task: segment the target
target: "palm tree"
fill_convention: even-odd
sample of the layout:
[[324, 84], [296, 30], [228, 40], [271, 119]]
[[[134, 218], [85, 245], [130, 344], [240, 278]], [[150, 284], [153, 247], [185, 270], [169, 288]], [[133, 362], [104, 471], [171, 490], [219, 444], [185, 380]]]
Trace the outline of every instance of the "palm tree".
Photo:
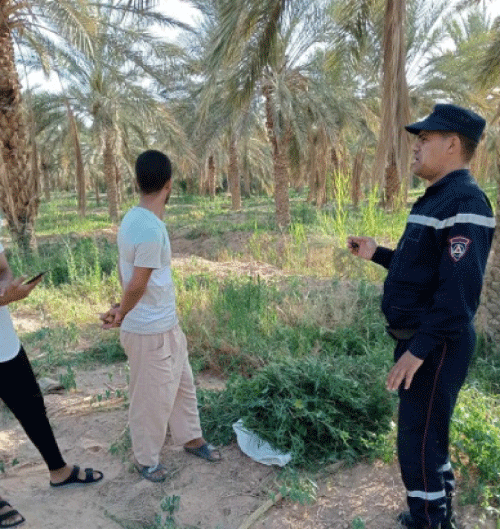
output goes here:
[[[27, 134], [26, 117], [23, 111], [19, 76], [16, 68], [15, 43], [42, 56], [42, 64], [46, 67], [51, 65], [50, 51], [55, 41], [49, 37], [54, 35], [68, 43], [77, 44], [80, 50], [90, 54], [93, 47], [91, 13], [85, 1], [65, 0], [30, 0], [26, 2], [15, 0], [2, 0], [0, 7], [0, 155], [4, 186], [0, 193], [0, 207], [6, 218], [13, 240], [23, 249], [27, 251], [34, 245], [34, 223], [38, 208], [38, 185], [31, 167], [31, 157]], [[118, 1], [110, 0], [110, 4], [123, 12], [144, 14], [142, 2], [138, 2], [134, 5], [126, 0]], [[167, 20], [157, 15], [157, 21], [161, 23]]]
[[[268, 157], [263, 160], [253, 156], [253, 151], [257, 145], [256, 138], [261, 130], [261, 105], [255, 97], [241, 108], [228, 104], [234, 100], [224, 79], [228, 72], [223, 68], [217, 72], [211, 72], [207, 67], [208, 62], [207, 51], [220, 26], [221, 20], [221, 2], [217, 0], [198, 0], [193, 3], [203, 15], [198, 30], [179, 42], [183, 52], [176, 61], [177, 66], [173, 84], [171, 74], [165, 81], [162, 93], [168, 98], [173, 92], [176, 96], [175, 107], [201, 164], [197, 170], [200, 177], [199, 188], [201, 192], [207, 190], [212, 198], [215, 193], [215, 165], [227, 174], [232, 210], [241, 210], [241, 177], [245, 177], [245, 191], [250, 194], [250, 177], [260, 175], [259, 169]], [[213, 77], [213, 90], [205, 90], [206, 79]]]
[[294, 2], [265, 0], [261, 2], [255, 2], [220, 0], [221, 23], [210, 47], [208, 64], [210, 76], [206, 91], [213, 91], [222, 74], [230, 95], [229, 105], [241, 111], [253, 100], [263, 99], [266, 127], [273, 158], [274, 194], [277, 226], [284, 228], [290, 224], [289, 184], [290, 152], [292, 144], [299, 147], [305, 157], [311, 110], [315, 102], [313, 97], [309, 95], [312, 85], [308, 73], [314, 49], [319, 44], [328, 40], [328, 20], [324, 12], [324, 2], [319, 5], [302, 0]]
[[[120, 161], [131, 160], [130, 147], [135, 152], [143, 148], [144, 144], [160, 143], [162, 134], [169, 135], [178, 143], [182, 143], [184, 136], [182, 129], [167, 109], [144, 83], [145, 78], [158, 76], [159, 57], [164, 60], [168, 45], [147, 33], [146, 24], [152, 20], [158, 21], [158, 16], [143, 15], [140, 21], [131, 19], [127, 11], [119, 11], [107, 6], [96, 6], [92, 15], [94, 31], [92, 51], [58, 49], [58, 72], [64, 87], [62, 98], [67, 99], [70, 119], [74, 112], [81, 122], [87, 122], [93, 133], [95, 147], [102, 155], [102, 169], [106, 182], [109, 214], [112, 221], [118, 222], [121, 182]], [[139, 144], [135, 148], [130, 142], [130, 135], [136, 136], [140, 132]]]
[[[410, 93], [412, 98], [413, 112], [423, 90], [415, 94], [424, 77], [425, 61], [444, 37], [441, 22], [448, 5], [442, 0], [435, 2], [408, 0], [351, 0], [336, 5], [335, 18], [339, 27], [335, 44], [340, 47], [343, 54], [352, 56], [364, 65], [364, 73], [356, 73], [356, 79], [364, 79], [369, 72], [367, 95], [372, 102], [372, 111], [379, 115], [378, 140], [373, 170], [373, 180], [385, 188], [385, 203], [391, 207], [397, 205], [398, 196], [402, 200], [406, 195], [408, 180], [402, 177], [408, 174], [409, 148], [409, 136], [405, 134], [403, 128], [410, 120]], [[372, 78], [374, 74], [380, 79], [380, 89], [374, 90]], [[414, 85], [408, 86], [407, 77], [414, 78]]]

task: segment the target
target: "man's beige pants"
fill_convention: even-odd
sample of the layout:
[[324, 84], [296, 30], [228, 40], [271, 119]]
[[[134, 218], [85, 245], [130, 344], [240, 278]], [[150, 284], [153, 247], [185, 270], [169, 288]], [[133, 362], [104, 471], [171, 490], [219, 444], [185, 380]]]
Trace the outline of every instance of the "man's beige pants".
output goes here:
[[139, 464], [145, 466], [154, 466], [158, 464], [161, 449], [164, 443], [168, 425], [175, 445], [180, 445], [202, 436], [197, 405], [196, 391], [191, 368], [189, 363], [186, 338], [178, 324], [166, 333], [143, 335], [120, 330], [120, 340], [129, 361], [130, 369], [130, 377], [129, 392], [130, 396], [129, 423], [134, 456]]

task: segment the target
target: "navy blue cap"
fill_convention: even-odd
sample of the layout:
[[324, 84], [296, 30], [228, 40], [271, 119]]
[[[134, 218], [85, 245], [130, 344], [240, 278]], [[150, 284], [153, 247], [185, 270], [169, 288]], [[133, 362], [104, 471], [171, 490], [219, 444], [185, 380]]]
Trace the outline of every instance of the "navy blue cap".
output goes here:
[[412, 134], [419, 134], [420, 131], [438, 131], [459, 133], [472, 140], [477, 144], [480, 139], [486, 123], [484, 118], [472, 111], [453, 104], [437, 104], [430, 115], [422, 121], [405, 126], [405, 129]]

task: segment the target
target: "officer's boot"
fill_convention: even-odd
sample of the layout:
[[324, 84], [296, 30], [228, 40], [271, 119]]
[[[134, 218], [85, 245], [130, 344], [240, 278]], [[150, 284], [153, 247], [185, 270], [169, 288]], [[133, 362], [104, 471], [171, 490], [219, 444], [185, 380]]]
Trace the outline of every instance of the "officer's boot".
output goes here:
[[409, 511], [405, 511], [405, 512], [400, 513], [397, 518], [398, 522], [402, 527], [402, 528], [411, 529], [418, 529], [422, 527], [418, 525], [417, 525], [413, 519]]
[[[425, 527], [420, 524], [416, 523], [408, 510], [399, 514], [397, 518], [398, 522], [403, 528], [410, 529], [422, 529]], [[448, 514], [447, 514], [444, 521], [437, 527], [440, 529], [456, 529], [455, 521], [455, 517], [451, 516], [448, 520]]]
[[441, 524], [441, 529], [457, 529], [458, 527], [452, 504], [453, 495], [451, 492], [447, 494], [446, 501], [446, 512], [445, 517]]
[[411, 514], [408, 510], [404, 512], [400, 513], [397, 518], [398, 522], [401, 526], [402, 528], [409, 529], [421, 529], [424, 527], [420, 524], [416, 523]]

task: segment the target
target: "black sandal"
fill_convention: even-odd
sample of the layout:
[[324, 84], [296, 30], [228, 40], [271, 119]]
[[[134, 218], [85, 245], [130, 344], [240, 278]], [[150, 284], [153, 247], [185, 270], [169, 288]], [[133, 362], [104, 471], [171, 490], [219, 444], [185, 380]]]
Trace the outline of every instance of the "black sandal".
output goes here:
[[[71, 473], [69, 477], [65, 480], [61, 482], [56, 483], [50, 482], [51, 487], [55, 487], [74, 486], [94, 483], [99, 481], [103, 479], [103, 473], [99, 471], [95, 471], [91, 468], [86, 468], [85, 471], [86, 476], [83, 480], [78, 477], [80, 466], [74, 465]], [[98, 478], [94, 478], [94, 472], [98, 474]]]
[[[25, 519], [17, 510], [13, 509], [0, 515], [0, 529], [3, 529], [15, 527], [25, 522]], [[6, 501], [0, 499], [0, 510], [6, 507], [13, 507]], [[7, 524], [4, 522], [16, 516], [20, 517], [20, 520], [14, 522], [9, 524]]]
[[220, 462], [222, 459], [219, 449], [208, 443], [205, 443], [200, 446], [195, 448], [184, 447], [185, 451], [198, 457], [206, 460], [212, 462]]

